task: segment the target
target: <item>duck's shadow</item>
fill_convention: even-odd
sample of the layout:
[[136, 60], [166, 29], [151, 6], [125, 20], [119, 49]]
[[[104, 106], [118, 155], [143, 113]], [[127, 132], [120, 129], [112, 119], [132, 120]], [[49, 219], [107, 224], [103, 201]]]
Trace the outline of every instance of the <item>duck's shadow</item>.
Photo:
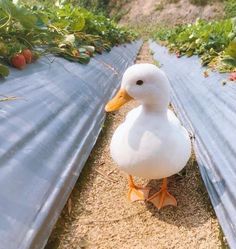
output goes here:
[[[177, 207], [168, 206], [163, 208], [159, 210], [150, 202], [145, 202], [146, 207], [148, 211], [152, 213], [152, 216], [162, 221], [179, 227], [183, 226], [188, 228], [201, 226], [215, 216], [214, 212], [204, 185], [197, 170], [191, 170], [191, 176], [183, 176], [175, 175], [169, 178], [168, 179], [168, 191], [176, 198], [178, 205]], [[152, 189], [150, 193], [150, 196], [159, 190], [161, 182], [160, 180], [151, 180], [148, 184]]]

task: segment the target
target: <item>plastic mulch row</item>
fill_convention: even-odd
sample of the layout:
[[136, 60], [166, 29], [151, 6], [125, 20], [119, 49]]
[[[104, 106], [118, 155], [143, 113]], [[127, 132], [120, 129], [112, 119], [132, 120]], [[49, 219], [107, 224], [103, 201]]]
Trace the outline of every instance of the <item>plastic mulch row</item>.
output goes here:
[[178, 115], [185, 127], [195, 135], [194, 147], [201, 174], [210, 197], [213, 206], [228, 242], [231, 248], [236, 248], [236, 168], [235, 164], [236, 160], [236, 131], [236, 85], [233, 83], [223, 85], [222, 80], [226, 79], [228, 75], [215, 72], [211, 72], [208, 78], [204, 78], [204, 72], [206, 68], [201, 67], [199, 58], [195, 56], [189, 58], [183, 57], [179, 59], [173, 54], [169, 54], [167, 48], [159, 46], [154, 42], [150, 42], [150, 47], [154, 54], [154, 58], [161, 63], [161, 68], [166, 72], [171, 84], [172, 103]]
[[95, 143], [101, 129], [105, 116], [104, 105], [119, 86], [120, 79], [125, 69], [133, 63], [142, 43], [140, 41], [113, 48], [110, 53], [104, 53], [93, 58], [87, 66], [67, 61], [61, 58], [42, 58], [37, 63], [32, 64], [22, 71], [12, 69], [9, 77], [5, 80], [0, 79], [0, 94], [8, 96], [19, 96], [19, 100], [0, 102], [0, 220], [0, 249], [36, 249], [43, 248], [58, 217]]

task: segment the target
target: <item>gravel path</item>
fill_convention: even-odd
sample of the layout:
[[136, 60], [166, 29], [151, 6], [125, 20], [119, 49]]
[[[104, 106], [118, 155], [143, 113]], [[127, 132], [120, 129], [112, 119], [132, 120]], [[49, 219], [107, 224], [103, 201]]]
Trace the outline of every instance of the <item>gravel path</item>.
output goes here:
[[[172, 248], [209, 249], [224, 248], [223, 237], [200, 176], [197, 164], [193, 155], [185, 170], [180, 174], [169, 178], [169, 185], [170, 191], [176, 198], [178, 202], [178, 208], [167, 207], [159, 211], [151, 204], [142, 202], [130, 203], [127, 199], [127, 192], [128, 188], [126, 176], [118, 170], [109, 155], [109, 145], [111, 137], [115, 129], [124, 120], [125, 114], [137, 104], [135, 103], [130, 103], [119, 111], [108, 115], [102, 132], [92, 153], [83, 171], [55, 228], [45, 249], [74, 249], [85, 248], [114, 249], [125, 248], [129, 249], [138, 248], [159, 249]], [[147, 45], [145, 43], [136, 62], [152, 62]], [[137, 182], [147, 183], [157, 191], [160, 185], [160, 181], [146, 181], [142, 179], [136, 179]]]

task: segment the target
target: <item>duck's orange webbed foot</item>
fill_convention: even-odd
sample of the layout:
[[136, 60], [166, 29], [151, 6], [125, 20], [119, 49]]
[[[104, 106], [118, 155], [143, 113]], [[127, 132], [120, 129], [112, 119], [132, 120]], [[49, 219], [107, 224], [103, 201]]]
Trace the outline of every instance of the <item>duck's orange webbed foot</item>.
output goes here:
[[129, 186], [128, 199], [132, 202], [142, 200], [146, 200], [148, 198], [149, 194], [149, 192], [151, 188], [147, 187], [144, 187], [136, 186], [134, 183], [132, 176], [129, 176]]
[[176, 206], [177, 206], [177, 202], [175, 198], [167, 191], [167, 178], [164, 178], [163, 181], [162, 186], [160, 191], [154, 194], [154, 195], [147, 199], [148, 201], [153, 203], [158, 209], [159, 210], [164, 207], [169, 205]]

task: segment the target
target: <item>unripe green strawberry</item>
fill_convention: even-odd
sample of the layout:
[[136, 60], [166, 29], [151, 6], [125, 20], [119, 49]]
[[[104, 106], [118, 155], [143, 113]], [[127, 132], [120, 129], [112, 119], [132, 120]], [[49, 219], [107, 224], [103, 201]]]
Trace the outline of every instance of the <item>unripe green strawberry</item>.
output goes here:
[[32, 62], [35, 62], [40, 56], [40, 54], [38, 52], [34, 51], [32, 53]]

